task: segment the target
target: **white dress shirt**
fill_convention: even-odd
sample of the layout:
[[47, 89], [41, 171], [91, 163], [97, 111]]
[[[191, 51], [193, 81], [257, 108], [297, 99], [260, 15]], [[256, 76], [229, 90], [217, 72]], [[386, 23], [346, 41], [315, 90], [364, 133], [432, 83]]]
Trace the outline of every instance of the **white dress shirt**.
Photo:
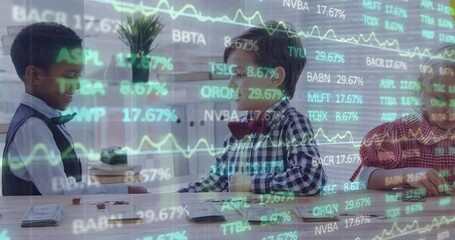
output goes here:
[[[76, 182], [75, 177], [69, 177], [65, 174], [60, 152], [55, 142], [51, 131], [41, 119], [34, 117], [30, 117], [18, 129], [8, 149], [10, 169], [15, 176], [27, 181], [32, 181], [42, 195], [68, 195], [116, 193], [121, 194], [128, 193], [127, 185], [123, 184], [90, 184], [86, 181]], [[42, 100], [29, 94], [23, 93], [21, 103], [35, 109], [49, 118], [61, 116], [59, 111], [49, 106]], [[73, 143], [72, 138], [63, 124], [57, 126], [72, 145]]]

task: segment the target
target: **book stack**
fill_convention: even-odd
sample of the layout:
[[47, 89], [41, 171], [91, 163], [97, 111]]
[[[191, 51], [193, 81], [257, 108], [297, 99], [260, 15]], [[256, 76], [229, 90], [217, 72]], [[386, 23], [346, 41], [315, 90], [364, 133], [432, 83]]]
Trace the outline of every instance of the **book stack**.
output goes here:
[[136, 205], [132, 205], [129, 204], [125, 205], [107, 205], [107, 212], [106, 212], [109, 223], [138, 223], [142, 222], [142, 218], [140, 213], [137, 209]]
[[52, 226], [56, 226], [63, 216], [64, 215], [62, 211], [62, 205], [58, 204], [49, 204], [45, 205], [34, 205], [30, 206], [24, 217], [23, 216], [21, 227], [35, 227]]
[[97, 182], [101, 184], [120, 183], [133, 183], [142, 181], [142, 177], [140, 173], [141, 169], [140, 165], [129, 166], [127, 165], [93, 165], [89, 167], [89, 171], [90, 181]]

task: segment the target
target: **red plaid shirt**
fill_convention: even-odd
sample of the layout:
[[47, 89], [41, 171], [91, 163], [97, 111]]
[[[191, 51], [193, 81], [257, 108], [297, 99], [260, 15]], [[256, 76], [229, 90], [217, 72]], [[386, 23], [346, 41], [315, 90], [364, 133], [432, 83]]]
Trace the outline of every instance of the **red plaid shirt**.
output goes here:
[[452, 130], [443, 130], [435, 126], [430, 125], [425, 118], [418, 114], [415, 114], [387, 123], [382, 124], [370, 131], [365, 137], [360, 148], [360, 156], [362, 163], [355, 171], [350, 180], [354, 180], [363, 166], [380, 168], [385, 169], [394, 169], [410, 167], [431, 168], [441, 172], [448, 183], [452, 184], [455, 180], [453, 168], [455, 164], [455, 135]]

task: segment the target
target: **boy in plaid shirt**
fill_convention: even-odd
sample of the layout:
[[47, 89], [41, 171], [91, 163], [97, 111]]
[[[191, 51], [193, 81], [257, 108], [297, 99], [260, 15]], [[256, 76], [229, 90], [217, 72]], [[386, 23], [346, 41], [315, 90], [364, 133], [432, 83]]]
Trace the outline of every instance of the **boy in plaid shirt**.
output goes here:
[[[299, 49], [303, 51], [302, 44], [298, 35], [292, 26], [281, 22], [269, 21], [262, 27], [254, 27], [232, 40], [231, 45], [226, 48], [224, 54], [224, 61], [232, 70], [229, 85], [236, 93], [237, 110], [249, 111], [247, 115], [240, 118], [240, 122], [232, 122], [228, 125], [231, 131], [226, 137], [223, 145], [224, 150], [216, 159], [216, 165], [209, 175], [200, 181], [189, 183], [187, 187], [180, 189], [179, 192], [195, 192], [218, 191], [268, 193], [280, 191], [290, 191], [305, 195], [313, 195], [319, 193], [328, 180], [320, 162], [318, 148], [314, 139], [314, 133], [308, 118], [303, 115], [291, 106], [288, 99], [292, 99], [298, 79], [306, 63], [306, 56], [293, 56], [291, 49]], [[252, 42], [258, 47], [253, 49]]]
[[429, 195], [436, 195], [449, 191], [449, 185], [455, 181], [453, 170], [455, 163], [455, 148], [453, 144], [455, 139], [455, 60], [454, 56], [455, 50], [455, 45], [446, 45], [432, 52], [433, 57], [428, 59], [425, 64], [428, 68], [426, 72], [421, 73], [418, 79], [419, 84], [420, 112], [394, 121], [390, 123], [385, 123], [371, 130], [365, 137], [360, 149], [360, 155], [362, 162], [351, 178], [351, 182], [359, 175], [359, 180], [367, 182], [367, 189], [391, 189], [396, 187], [417, 188]]

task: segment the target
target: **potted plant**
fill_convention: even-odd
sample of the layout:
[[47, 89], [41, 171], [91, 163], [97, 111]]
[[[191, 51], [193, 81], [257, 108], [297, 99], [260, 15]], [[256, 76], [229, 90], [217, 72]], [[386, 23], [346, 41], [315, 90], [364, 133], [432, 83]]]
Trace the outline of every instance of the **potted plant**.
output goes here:
[[148, 54], [153, 51], [156, 47], [152, 47], [153, 42], [164, 26], [161, 22], [158, 16], [154, 15], [146, 16], [141, 15], [139, 16], [128, 16], [125, 23], [120, 23], [117, 29], [120, 40], [130, 48], [130, 57], [128, 60], [132, 67], [132, 82], [148, 82], [150, 63], [151, 58]]

